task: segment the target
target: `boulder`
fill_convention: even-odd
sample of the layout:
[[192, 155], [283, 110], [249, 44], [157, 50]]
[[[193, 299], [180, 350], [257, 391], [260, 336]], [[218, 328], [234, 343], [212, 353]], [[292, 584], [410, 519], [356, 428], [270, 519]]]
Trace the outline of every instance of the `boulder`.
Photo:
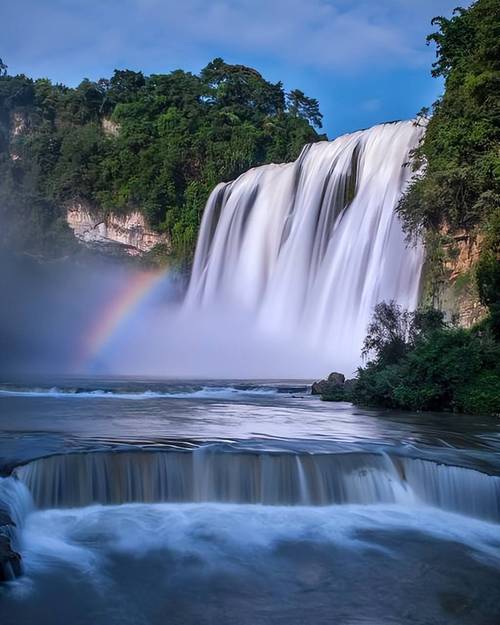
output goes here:
[[345, 376], [341, 373], [335, 372], [333, 372], [328, 376], [327, 381], [330, 386], [341, 386], [344, 384], [345, 380]]
[[357, 382], [357, 379], [348, 379], [346, 380], [343, 374], [336, 372], [332, 372], [327, 378], [313, 383], [311, 390], [311, 394], [316, 395], [320, 395], [322, 400], [329, 401], [351, 401], [354, 387]]
[[0, 582], [11, 581], [22, 574], [21, 556], [11, 548], [10, 538], [8, 535], [0, 534]]
[[4, 510], [0, 510], [0, 582], [11, 581], [22, 574], [22, 569], [21, 556], [12, 547], [13, 540], [15, 539], [16, 525], [8, 513]]
[[327, 391], [327, 390], [329, 386], [327, 380], [321, 380], [313, 383], [311, 389], [311, 394], [314, 395], [320, 395]]
[[311, 394], [316, 395], [330, 394], [338, 390], [344, 386], [345, 377], [343, 374], [336, 372], [331, 372], [327, 379], [320, 380], [313, 383], [311, 389]]

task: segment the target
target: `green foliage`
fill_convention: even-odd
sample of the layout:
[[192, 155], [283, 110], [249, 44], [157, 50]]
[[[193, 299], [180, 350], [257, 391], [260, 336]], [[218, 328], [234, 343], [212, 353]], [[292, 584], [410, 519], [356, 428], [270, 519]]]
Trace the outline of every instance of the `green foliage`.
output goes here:
[[441, 312], [430, 309], [409, 313], [390, 303], [377, 306], [365, 347], [369, 346], [374, 358], [358, 371], [358, 378], [353, 390], [352, 398], [355, 403], [413, 410], [451, 410], [461, 412], [495, 414], [500, 413], [500, 348], [488, 327], [467, 330], [445, 326]]
[[444, 223], [453, 228], [471, 228], [476, 224], [484, 222], [499, 205], [500, 189], [500, 160], [498, 146], [499, 133], [500, 77], [500, 3], [496, 0], [476, 0], [468, 10], [456, 9], [453, 18], [436, 17], [433, 21], [439, 30], [428, 37], [428, 41], [437, 44], [437, 59], [433, 66], [433, 75], [445, 78], [445, 93], [434, 105], [424, 140], [416, 154], [416, 164], [426, 163], [426, 174], [414, 182], [400, 204], [399, 211], [410, 233], [428, 229], [436, 229]]
[[[286, 94], [281, 83], [269, 83], [254, 69], [214, 59], [198, 76], [181, 70], [148, 76], [129, 70], [116, 70], [111, 78], [95, 82], [85, 79], [74, 90], [45, 80], [32, 80], [24, 76], [7, 76], [5, 66], [0, 60], [0, 196], [12, 199], [3, 205], [11, 223], [18, 221], [16, 244], [32, 252], [41, 253], [49, 248], [44, 241], [50, 231], [62, 233], [65, 202], [84, 201], [97, 210], [125, 212], [135, 208], [145, 213], [154, 228], [170, 233], [176, 258], [192, 255], [203, 208], [209, 193], [216, 183], [233, 179], [249, 168], [270, 162], [282, 162], [296, 158], [305, 143], [322, 139], [313, 126], [321, 127], [321, 115], [317, 102], [297, 90]], [[32, 223], [35, 234], [22, 236], [21, 212], [25, 223]]]
[[444, 326], [443, 312], [430, 308], [423, 309], [413, 313], [402, 309], [395, 301], [377, 303], [374, 311], [372, 320], [369, 324], [363, 346], [362, 354], [365, 358], [373, 354], [377, 362], [384, 365], [390, 365], [399, 361], [415, 344], [418, 339]]

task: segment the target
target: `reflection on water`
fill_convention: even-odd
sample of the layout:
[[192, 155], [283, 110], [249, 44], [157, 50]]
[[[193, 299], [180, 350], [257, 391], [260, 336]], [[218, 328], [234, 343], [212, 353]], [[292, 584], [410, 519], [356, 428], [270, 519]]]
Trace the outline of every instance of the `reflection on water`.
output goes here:
[[29, 459], [57, 452], [134, 444], [146, 446], [176, 445], [210, 441], [237, 441], [266, 447], [321, 450], [390, 447], [421, 456], [437, 453], [442, 460], [463, 464], [473, 464], [490, 472], [500, 471], [500, 423], [497, 419], [445, 414], [418, 414], [362, 410], [346, 403], [327, 403], [309, 395], [308, 382], [286, 381], [277, 382], [241, 381], [182, 381], [82, 379], [3, 383], [0, 387], [0, 457], [4, 468]]

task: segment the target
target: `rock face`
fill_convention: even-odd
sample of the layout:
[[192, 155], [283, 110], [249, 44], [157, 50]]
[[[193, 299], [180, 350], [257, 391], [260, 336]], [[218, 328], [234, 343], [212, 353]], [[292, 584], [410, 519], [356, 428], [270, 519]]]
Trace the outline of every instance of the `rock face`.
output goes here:
[[313, 383], [311, 389], [311, 394], [316, 395], [320, 395], [327, 394], [334, 390], [342, 389], [344, 385], [345, 380], [345, 376], [343, 374], [336, 372], [332, 372], [327, 378]]
[[423, 290], [423, 301], [441, 309], [449, 319], [454, 318], [461, 327], [468, 328], [480, 321], [487, 315], [487, 309], [480, 303], [475, 280], [475, 269], [481, 253], [483, 238], [481, 234], [462, 230], [452, 232], [446, 227], [441, 228], [441, 234], [446, 240], [442, 250], [443, 254], [442, 271], [438, 278], [426, 279], [426, 271], [424, 267]]
[[156, 245], [163, 244], [170, 250], [171, 244], [169, 237], [165, 234], [154, 232], [147, 223], [143, 214], [137, 211], [123, 215], [112, 213], [101, 215], [83, 202], [75, 201], [68, 205], [66, 218], [69, 226], [79, 240], [89, 244], [98, 244], [102, 245], [113, 244], [122, 246], [124, 253], [133, 256], [139, 256], [153, 249]]
[[12, 543], [13, 532], [15, 531], [15, 523], [6, 512], [0, 510], [0, 582], [11, 581], [22, 574], [22, 566], [20, 554], [13, 550]]
[[10, 135], [9, 142], [10, 146], [9, 151], [11, 160], [16, 161], [22, 158], [18, 140], [29, 131], [30, 125], [30, 120], [24, 112], [19, 110], [11, 112], [10, 121]]
[[480, 256], [483, 238], [481, 235], [474, 236], [463, 231], [459, 231], [453, 235], [453, 241], [449, 246], [444, 266], [449, 283], [443, 294], [444, 304], [451, 314], [456, 316], [459, 324], [463, 327], [469, 328], [487, 315], [487, 310], [480, 302], [475, 282], [475, 268]]
[[103, 131], [107, 136], [111, 136], [115, 137], [119, 135], [120, 131], [120, 125], [112, 120], [108, 118], [103, 118], [101, 123]]
[[329, 401], [346, 401], [348, 402], [352, 400], [352, 393], [357, 380], [355, 379], [345, 379], [345, 376], [340, 373], [334, 372], [329, 375], [327, 379], [321, 380], [313, 383], [311, 390], [311, 394], [316, 395], [320, 395], [322, 400]]

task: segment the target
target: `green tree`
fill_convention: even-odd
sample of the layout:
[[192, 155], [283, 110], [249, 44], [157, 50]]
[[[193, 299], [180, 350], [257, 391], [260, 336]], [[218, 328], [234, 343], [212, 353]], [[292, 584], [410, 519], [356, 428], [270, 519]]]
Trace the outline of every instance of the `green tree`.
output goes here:
[[445, 224], [452, 228], [471, 228], [489, 218], [499, 206], [500, 188], [500, 158], [498, 150], [500, 103], [500, 3], [496, 0], [477, 0], [467, 9], [456, 9], [452, 18], [436, 17], [433, 22], [439, 29], [428, 37], [428, 42], [436, 45], [436, 61], [433, 66], [433, 75], [445, 79], [445, 93], [434, 105], [423, 143], [417, 151], [416, 165], [425, 162], [426, 174], [414, 182], [400, 204], [399, 211], [409, 231], [433, 230]]
[[[46, 79], [34, 81], [24, 76], [0, 76], [0, 193], [16, 198], [32, 215], [41, 242], [48, 231], [61, 234], [66, 202], [85, 201], [92, 210], [122, 212], [140, 210], [147, 216], [152, 226], [170, 234], [176, 257], [189, 259], [193, 252], [202, 211], [210, 191], [218, 182], [234, 179], [250, 167], [295, 159], [305, 143], [321, 139], [307, 119], [307, 108], [305, 104], [292, 112], [286, 109], [283, 85], [266, 81], [259, 72], [249, 67], [228, 64], [216, 58], [198, 75], [178, 70], [165, 74], [146, 75], [130, 70], [116, 70], [112, 76], [95, 81], [85, 79], [76, 88], [54, 85]], [[11, 125], [14, 115], [23, 117], [25, 130], [13, 138]], [[115, 125], [115, 132], [106, 135], [104, 125], [111, 118]], [[19, 158], [11, 159], [10, 152], [14, 149]], [[29, 237], [28, 248], [37, 237]]]
[[296, 89], [288, 93], [286, 98], [288, 111], [293, 115], [303, 118], [317, 128], [322, 128], [322, 120], [323, 116], [319, 109], [319, 104], [317, 100], [306, 96], [302, 91]]

